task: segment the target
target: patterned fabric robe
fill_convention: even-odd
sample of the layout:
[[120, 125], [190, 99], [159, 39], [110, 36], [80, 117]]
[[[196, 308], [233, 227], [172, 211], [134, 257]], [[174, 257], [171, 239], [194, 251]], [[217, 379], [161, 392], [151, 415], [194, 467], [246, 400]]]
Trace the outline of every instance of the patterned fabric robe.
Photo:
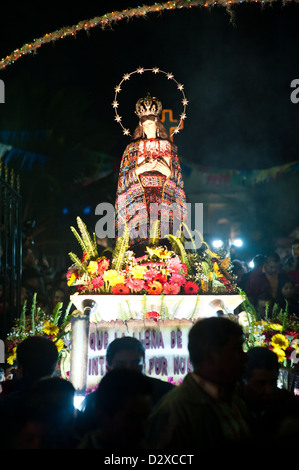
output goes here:
[[[181, 222], [187, 218], [186, 199], [183, 180], [176, 146], [167, 140], [153, 139], [142, 139], [127, 146], [123, 155], [120, 167], [116, 199], [116, 236], [120, 237], [125, 224], [128, 225], [131, 245], [142, 240], [145, 244], [150, 235], [150, 230], [157, 216], [160, 222], [160, 237], [164, 238], [166, 234], [171, 234], [179, 228]], [[147, 172], [137, 176], [135, 170], [137, 166], [145, 160], [159, 159], [164, 158], [171, 170], [171, 174], [169, 178], [156, 171]], [[151, 213], [150, 204], [154, 202], [159, 203], [159, 216], [156, 207]]]

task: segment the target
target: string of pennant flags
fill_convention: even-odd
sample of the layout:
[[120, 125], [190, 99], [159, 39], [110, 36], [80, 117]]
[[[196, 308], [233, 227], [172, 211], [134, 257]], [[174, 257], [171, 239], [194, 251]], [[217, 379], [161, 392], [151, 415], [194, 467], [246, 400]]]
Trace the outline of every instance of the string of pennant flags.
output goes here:
[[[205, 186], [223, 187], [234, 186], [249, 186], [262, 183], [267, 183], [289, 174], [294, 174], [299, 172], [299, 161], [295, 161], [288, 163], [263, 169], [256, 169], [248, 170], [219, 168], [203, 166], [184, 159], [181, 164], [186, 188]], [[0, 142], [0, 160], [5, 164], [16, 162], [21, 169], [31, 171], [34, 164], [40, 167], [44, 167], [46, 162], [52, 157], [49, 155], [41, 154], [23, 149], [22, 146], [16, 146], [10, 143], [12, 139], [3, 138], [4, 142]], [[115, 171], [116, 163], [116, 159], [112, 156], [97, 152], [92, 151], [92, 156], [87, 148], [83, 151], [87, 158], [89, 153], [98, 169], [94, 175], [88, 175], [81, 181], [84, 186], [102, 179]], [[3, 134], [2, 137], [7, 137]]]
[[252, 170], [224, 169], [217, 169], [200, 166], [184, 161], [182, 164], [182, 170], [186, 187], [190, 188], [193, 184], [193, 179], [195, 187], [199, 187], [201, 185], [218, 187], [239, 186], [249, 186], [274, 181], [281, 177], [299, 172], [299, 161], [296, 161], [289, 163], [264, 169]]

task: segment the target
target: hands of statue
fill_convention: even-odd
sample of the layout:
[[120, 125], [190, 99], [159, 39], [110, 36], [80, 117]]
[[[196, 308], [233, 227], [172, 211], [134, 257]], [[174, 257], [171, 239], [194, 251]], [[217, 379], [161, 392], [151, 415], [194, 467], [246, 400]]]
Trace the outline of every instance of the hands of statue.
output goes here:
[[138, 175], [149, 171], [153, 171], [153, 163], [151, 162], [145, 162], [137, 166], [135, 171], [137, 176], [140, 176]]
[[137, 167], [135, 171], [137, 176], [140, 174], [150, 171], [155, 171], [155, 170], [166, 176], [167, 179], [171, 174], [171, 171], [169, 167], [165, 161], [161, 159], [158, 160], [151, 160], [143, 163], [138, 166]]
[[167, 163], [162, 160], [158, 160], [154, 168], [156, 170], [166, 176], [166, 178], [170, 177], [171, 173], [171, 171]]

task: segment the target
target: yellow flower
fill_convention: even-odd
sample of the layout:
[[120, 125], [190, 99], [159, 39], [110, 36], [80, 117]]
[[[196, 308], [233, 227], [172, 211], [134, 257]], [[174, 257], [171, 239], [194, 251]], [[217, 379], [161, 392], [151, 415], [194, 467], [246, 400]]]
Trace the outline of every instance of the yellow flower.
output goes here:
[[91, 274], [96, 274], [98, 270], [98, 265], [97, 261], [90, 261], [88, 267], [87, 266], [87, 271]]
[[214, 272], [218, 278], [221, 274], [218, 264], [216, 262], [213, 264]]
[[16, 360], [16, 353], [17, 349], [15, 346], [12, 350], [12, 351], [11, 355], [7, 358], [7, 362], [9, 365], [13, 365], [14, 363], [15, 358]]
[[56, 325], [48, 321], [46, 321], [44, 326], [43, 328], [43, 332], [50, 336], [55, 336], [57, 335], [59, 331], [59, 327]]
[[72, 273], [67, 283], [69, 287], [73, 284], [73, 281], [74, 283], [76, 279], [76, 275], [73, 273]]
[[275, 347], [273, 350], [273, 352], [277, 355], [278, 359], [279, 362], [283, 362], [286, 357], [285, 354], [284, 350], [278, 347]]
[[61, 339], [60, 339], [56, 341], [55, 344], [57, 348], [58, 352], [59, 352], [63, 349], [64, 345], [64, 341]]
[[147, 269], [147, 267], [145, 266], [141, 266], [137, 265], [133, 267], [131, 271], [131, 274], [134, 279], [143, 279], [144, 274]]
[[164, 251], [160, 248], [153, 248], [147, 247], [146, 249], [150, 256], [154, 256], [154, 255], [160, 258], [160, 257], [163, 252]]
[[224, 259], [221, 263], [221, 268], [225, 270], [227, 269], [230, 263], [230, 257], [228, 257]]
[[275, 334], [271, 339], [271, 345], [275, 348], [273, 349], [278, 348], [285, 349], [289, 346], [289, 342], [287, 338], [284, 335], [280, 334]]
[[283, 327], [281, 324], [274, 323], [270, 323], [268, 327], [269, 327], [269, 329], [277, 330], [278, 331], [282, 331]]
[[161, 260], [162, 259], [166, 259], [171, 257], [172, 256], [172, 252], [167, 250], [168, 249], [164, 249], [160, 255]]
[[118, 271], [114, 270], [108, 270], [103, 273], [103, 277], [104, 281], [109, 283], [111, 286], [112, 287], [118, 284], [123, 284], [125, 281], [125, 276], [119, 274]]
[[147, 247], [146, 249], [150, 256], [156, 256], [161, 259], [165, 259], [171, 257], [173, 253], [165, 248], [166, 249], [160, 248], [153, 248]]
[[208, 290], [208, 282], [204, 280], [201, 279], [201, 286], [203, 293], [206, 293]]

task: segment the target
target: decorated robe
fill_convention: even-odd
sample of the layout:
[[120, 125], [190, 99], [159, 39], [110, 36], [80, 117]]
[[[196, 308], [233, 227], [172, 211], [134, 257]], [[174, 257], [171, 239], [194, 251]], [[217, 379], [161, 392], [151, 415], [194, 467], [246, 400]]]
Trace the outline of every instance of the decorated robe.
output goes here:
[[[150, 230], [158, 219], [160, 223], [159, 237], [164, 238], [178, 229], [182, 221], [186, 220], [187, 210], [183, 179], [176, 146], [167, 140], [153, 139], [142, 139], [128, 145], [123, 155], [120, 167], [116, 199], [116, 229], [117, 237], [122, 236], [125, 224], [127, 224], [131, 244], [148, 240], [151, 234]], [[136, 175], [136, 167], [146, 161], [152, 161], [156, 159], [163, 159], [172, 171], [169, 178], [155, 170]], [[159, 208], [150, 205], [154, 203], [159, 204]]]

